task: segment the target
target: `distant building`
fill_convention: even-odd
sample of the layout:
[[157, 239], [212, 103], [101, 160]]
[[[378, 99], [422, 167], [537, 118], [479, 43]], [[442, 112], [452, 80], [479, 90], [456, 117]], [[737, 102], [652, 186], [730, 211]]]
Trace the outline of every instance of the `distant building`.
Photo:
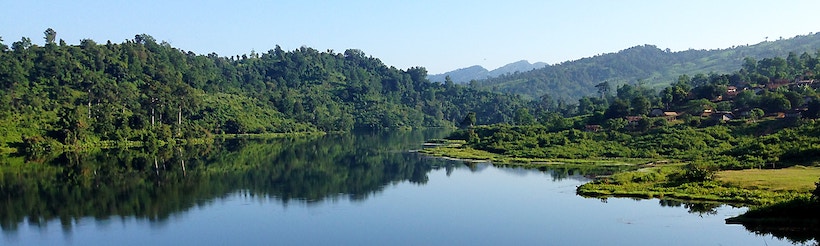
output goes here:
[[625, 118], [627, 121], [629, 126], [637, 126], [639, 121], [644, 118], [641, 116], [626, 116]]
[[728, 86], [725, 94], [727, 99], [732, 99], [736, 97], [739, 94], [738, 89], [736, 86]]
[[663, 117], [667, 119], [668, 121], [672, 121], [676, 120], [677, 116], [680, 115], [676, 112], [672, 111], [665, 111], [661, 109], [657, 108], [652, 110], [649, 114], [649, 116], [654, 117]]
[[600, 125], [586, 125], [585, 128], [586, 131], [589, 132], [597, 132], [601, 130], [602, 128], [602, 126]]
[[716, 118], [721, 121], [729, 121], [734, 119], [735, 117], [733, 113], [728, 111], [718, 111], [711, 114], [711, 117]]

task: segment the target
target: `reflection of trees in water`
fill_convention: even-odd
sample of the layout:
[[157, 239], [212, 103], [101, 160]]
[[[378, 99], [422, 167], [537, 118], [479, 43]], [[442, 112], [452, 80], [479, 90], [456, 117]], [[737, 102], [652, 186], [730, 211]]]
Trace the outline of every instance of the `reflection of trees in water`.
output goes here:
[[[600, 176], [612, 175], [614, 173], [634, 169], [634, 167], [622, 165], [592, 165], [570, 164], [554, 164], [556, 165], [543, 166], [539, 165], [531, 168], [547, 173], [552, 177], [553, 181], [561, 181], [567, 179], [572, 179], [582, 181], [587, 181], [593, 178]], [[522, 165], [515, 164], [493, 163], [495, 166], [511, 168], [520, 168]], [[527, 169], [531, 167], [523, 166]]]
[[[749, 231], [759, 235], [770, 235], [781, 240], [785, 239], [795, 244], [812, 245], [817, 245], [817, 240], [820, 239], [820, 221], [809, 219], [802, 219], [789, 216], [779, 215], [773, 215], [773, 217], [756, 220], [752, 220], [740, 222], [732, 222], [733, 218], [726, 221], [730, 224], [741, 224]], [[701, 216], [706, 215], [717, 215], [717, 209], [723, 204], [711, 202], [698, 202], [684, 201], [672, 199], [660, 199], [659, 204], [664, 207], [683, 207], [687, 209], [689, 213], [697, 214]], [[808, 213], [797, 211], [798, 217], [802, 214], [807, 215]]]
[[255, 196], [270, 197], [285, 203], [295, 200], [310, 203], [332, 198], [346, 197], [353, 200], [361, 200], [381, 191], [390, 184], [404, 181], [422, 184], [428, 181], [427, 173], [434, 169], [455, 167], [456, 162], [428, 158], [405, 151], [419, 146], [426, 136], [416, 132], [388, 134], [329, 135], [315, 140], [278, 139], [265, 141], [231, 140], [221, 144], [149, 151], [145, 150], [114, 150], [91, 154], [64, 153], [41, 164], [31, 163], [26, 164], [24, 158], [7, 158], [0, 166], [0, 225], [4, 231], [14, 231], [26, 219], [33, 225], [42, 225], [58, 218], [65, 229], [70, 229], [73, 222], [84, 217], [106, 218], [131, 216], [154, 221], [163, 221], [173, 214], [241, 190]]
[[687, 201], [683, 201], [674, 199], [659, 199], [659, 205], [663, 207], [681, 207], [686, 208], [688, 212], [693, 214], [697, 214], [701, 217], [705, 215], [717, 215], [717, 209], [723, 205], [722, 203], [708, 202]]
[[808, 197], [799, 197], [789, 201], [768, 206], [752, 209], [742, 215], [732, 218], [727, 219], [727, 224], [742, 224], [747, 230], [759, 235], [769, 235], [781, 239], [786, 239], [796, 244], [805, 244], [818, 245], [818, 240], [820, 240], [820, 201], [816, 199]]
[[809, 245], [820, 245], [818, 241], [820, 238], [820, 223], [817, 221], [774, 221], [761, 222], [745, 222], [741, 224], [745, 227], [745, 229], [758, 235], [770, 235], [781, 240], [785, 239], [794, 244]]

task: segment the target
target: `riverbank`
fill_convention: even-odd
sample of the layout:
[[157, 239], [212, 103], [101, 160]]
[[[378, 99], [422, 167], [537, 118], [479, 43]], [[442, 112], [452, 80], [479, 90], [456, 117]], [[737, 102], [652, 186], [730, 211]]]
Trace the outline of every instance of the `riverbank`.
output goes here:
[[265, 139], [315, 137], [326, 135], [326, 132], [316, 131], [314, 132], [298, 132], [276, 133], [248, 134], [221, 134], [200, 138], [151, 139], [143, 141], [125, 140], [105, 140], [81, 142], [73, 144], [65, 144], [52, 140], [40, 139], [23, 143], [19, 148], [3, 148], [0, 153], [5, 154], [28, 154], [37, 155], [54, 152], [64, 152], [71, 151], [80, 152], [104, 149], [127, 149], [132, 148], [155, 147], [212, 144], [217, 140], [222, 139]]
[[427, 155], [470, 160], [485, 160], [497, 165], [537, 168], [542, 167], [559, 168], [568, 166], [591, 169], [618, 167], [609, 175], [595, 175], [595, 180], [578, 187], [577, 194], [588, 197], [629, 197], [652, 198], [672, 198], [686, 200], [711, 201], [756, 206], [775, 204], [810, 196], [810, 189], [814, 189], [814, 182], [820, 175], [820, 168], [798, 166], [782, 169], [773, 169], [767, 170], [753, 169], [730, 171], [717, 171], [703, 180], [692, 180], [694, 175], [690, 165], [684, 161], [665, 159], [627, 158], [570, 159], [523, 158], [507, 156], [470, 148], [463, 141], [451, 140], [444, 145], [433, 148], [426, 148], [418, 151]]
[[460, 140], [437, 140], [434, 147], [422, 149], [417, 152], [431, 156], [452, 158], [456, 159], [488, 161], [496, 165], [512, 165], [532, 168], [559, 165], [576, 165], [617, 166], [625, 166], [640, 167], [644, 165], [653, 165], [657, 163], [668, 163], [670, 160], [661, 160], [646, 158], [602, 158], [594, 159], [590, 158], [586, 159], [552, 158], [534, 158], [507, 156], [473, 148], [466, 146], [466, 141]]

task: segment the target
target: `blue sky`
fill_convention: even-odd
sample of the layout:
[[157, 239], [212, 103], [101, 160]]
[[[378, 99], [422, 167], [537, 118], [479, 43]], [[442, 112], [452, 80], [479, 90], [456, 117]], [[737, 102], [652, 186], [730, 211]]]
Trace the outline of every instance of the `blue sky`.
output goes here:
[[108, 40], [119, 43], [143, 32], [184, 50], [202, 54], [213, 52], [226, 56], [268, 51], [278, 44], [287, 51], [306, 46], [322, 51], [332, 49], [337, 53], [353, 47], [380, 59], [388, 65], [403, 69], [414, 66], [425, 66], [431, 74], [479, 64], [490, 69], [520, 60], [541, 61], [552, 64], [620, 50], [637, 45], [652, 44], [673, 50], [725, 48], [773, 40], [820, 31], [820, 1], [740, 1], [728, 0], [652, 1], [636, 0], [612, 1], [578, 0], [574, 1], [516, 0], [494, 1], [354, 1], [217, 1], [213, 0], [139, 1], [53, 1], [49, 0], [0, 1], [0, 34], [7, 46], [25, 36], [39, 44], [43, 43], [43, 31], [50, 27], [57, 31], [57, 38], [76, 45], [81, 39], [90, 38], [101, 44]]

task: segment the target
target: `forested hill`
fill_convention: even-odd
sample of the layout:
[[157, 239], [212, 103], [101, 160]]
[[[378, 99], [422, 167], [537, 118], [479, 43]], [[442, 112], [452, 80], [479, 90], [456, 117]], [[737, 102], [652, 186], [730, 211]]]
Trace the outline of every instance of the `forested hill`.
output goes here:
[[109, 140], [118, 141], [204, 137], [211, 134], [260, 133], [307, 131], [345, 131], [355, 129], [377, 129], [424, 126], [444, 126], [460, 122], [470, 112], [475, 112], [478, 123], [508, 122], [524, 103], [519, 97], [502, 95], [451, 84], [432, 83], [426, 79], [427, 73], [421, 66], [402, 70], [387, 66], [379, 60], [354, 49], [338, 53], [329, 50], [324, 53], [308, 47], [286, 52], [277, 46], [267, 52], [227, 57], [215, 54], [201, 55], [179, 49], [143, 33], [121, 43], [99, 44], [89, 39], [82, 40], [79, 45], [69, 45], [57, 39], [55, 30], [49, 29], [45, 33], [45, 44], [40, 46], [25, 37], [9, 46], [0, 41], [0, 147], [45, 142], [72, 144]]
[[553, 98], [575, 101], [581, 97], [596, 94], [595, 85], [605, 82], [615, 86], [628, 83], [633, 84], [639, 81], [643, 84], [657, 89], [673, 83], [679, 75], [688, 74], [728, 73], [741, 68], [744, 58], [749, 57], [757, 59], [777, 57], [798, 56], [803, 53], [816, 54], [820, 48], [820, 33], [755, 44], [724, 49], [710, 50], [690, 50], [675, 52], [660, 49], [652, 45], [637, 46], [620, 51], [548, 66], [527, 72], [503, 75], [493, 78], [477, 81], [478, 88], [499, 92], [506, 92], [524, 95], [529, 98], [537, 98], [545, 94]]

